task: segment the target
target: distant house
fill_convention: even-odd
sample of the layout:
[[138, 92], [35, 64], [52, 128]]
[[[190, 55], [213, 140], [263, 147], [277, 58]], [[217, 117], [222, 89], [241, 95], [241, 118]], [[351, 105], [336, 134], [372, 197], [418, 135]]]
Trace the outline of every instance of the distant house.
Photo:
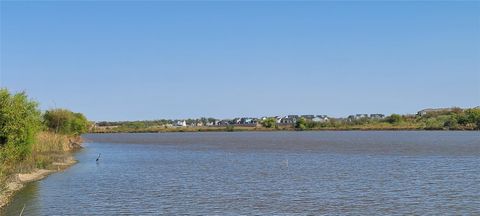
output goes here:
[[284, 124], [295, 124], [297, 120], [296, 118], [284, 117], [285, 118], [281, 118], [279, 123]]
[[176, 122], [175, 125], [175, 126], [182, 127], [186, 127], [187, 125], [186, 121], [184, 120], [180, 120]]
[[232, 124], [231, 123], [231, 121], [229, 120], [221, 120], [219, 121], [218, 121], [216, 125], [220, 126], [224, 126]]
[[240, 123], [241, 124], [257, 124], [258, 120], [259, 119], [253, 118], [241, 118]]
[[297, 115], [289, 115], [285, 117], [293, 119], [295, 119], [295, 120], [299, 118], [299, 116]]
[[234, 119], [230, 121], [230, 124], [241, 124], [242, 118], [234, 118]]
[[356, 119], [367, 118], [368, 118], [368, 114], [356, 114], [354, 118]]
[[249, 118], [240, 118], [240, 122], [239, 120], [238, 124], [247, 124], [252, 120]]
[[329, 120], [329, 118], [325, 115], [318, 115], [310, 120], [314, 121], [312, 122], [317, 122], [321, 123], [328, 122]]
[[281, 121], [283, 117], [277, 116], [273, 117], [276, 119], [276, 123], [281, 123]]
[[370, 118], [375, 119], [381, 119], [385, 118], [385, 115], [381, 114], [370, 114]]
[[440, 112], [449, 112], [454, 110], [456, 108], [436, 108], [434, 109], [430, 108], [428, 109], [424, 109], [417, 112], [417, 115], [421, 116], [425, 115], [429, 113]]

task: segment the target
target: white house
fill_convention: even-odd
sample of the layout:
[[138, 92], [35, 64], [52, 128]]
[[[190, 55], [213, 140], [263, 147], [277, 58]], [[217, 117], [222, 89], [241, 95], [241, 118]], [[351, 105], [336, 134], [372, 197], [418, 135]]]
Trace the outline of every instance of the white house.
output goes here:
[[182, 121], [177, 121], [175, 125], [176, 126], [182, 127], [186, 127], [187, 125], [186, 121], [184, 120]]
[[321, 123], [329, 121], [329, 118], [325, 115], [318, 115], [311, 120], [314, 122], [319, 122]]

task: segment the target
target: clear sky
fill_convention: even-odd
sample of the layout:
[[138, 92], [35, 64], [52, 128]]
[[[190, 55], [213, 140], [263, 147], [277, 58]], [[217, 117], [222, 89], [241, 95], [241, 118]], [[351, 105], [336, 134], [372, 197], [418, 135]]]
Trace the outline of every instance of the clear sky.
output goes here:
[[356, 113], [414, 113], [422, 108], [459, 106], [471, 107], [480, 105], [480, 2], [235, 2], [167, 2], [89, 1], [65, 2], [55, 1], [33, 2], [17, 2], [1, 1], [1, 46], [0, 85], [14, 91], [25, 90], [34, 99], [40, 102], [42, 109], [61, 107], [84, 113], [92, 120], [131, 120], [173, 118], [258, 116], [292, 114], [325, 114], [333, 116], [343, 116]]

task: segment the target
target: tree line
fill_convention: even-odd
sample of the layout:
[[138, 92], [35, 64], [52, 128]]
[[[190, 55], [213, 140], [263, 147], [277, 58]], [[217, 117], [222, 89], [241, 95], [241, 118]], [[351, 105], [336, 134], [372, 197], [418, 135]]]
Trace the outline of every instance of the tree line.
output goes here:
[[[327, 121], [321, 122], [316, 122], [302, 117], [298, 119], [293, 124], [294, 129], [299, 130], [332, 129], [344, 130], [353, 129], [376, 129], [380, 130], [385, 129], [407, 129], [440, 130], [480, 130], [480, 108], [462, 109], [458, 108], [454, 108], [449, 110], [430, 112], [424, 115], [407, 115], [393, 114], [384, 118], [372, 118], [368, 117], [354, 118], [331, 118]], [[267, 118], [260, 122], [263, 127], [268, 128], [279, 128], [275, 118]]]
[[331, 119], [326, 122], [315, 122], [302, 118], [298, 119], [294, 126], [297, 130], [320, 129], [403, 129], [438, 130], [480, 130], [480, 108], [463, 109], [457, 108], [449, 111], [430, 112], [425, 115], [407, 115], [393, 114], [381, 119], [364, 117], [356, 119]]

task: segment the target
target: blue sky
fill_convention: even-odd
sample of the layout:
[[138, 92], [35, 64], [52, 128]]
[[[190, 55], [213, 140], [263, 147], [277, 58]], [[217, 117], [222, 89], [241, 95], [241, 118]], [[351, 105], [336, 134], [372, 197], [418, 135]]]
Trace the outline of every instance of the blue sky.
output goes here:
[[62, 107], [85, 113], [91, 120], [123, 120], [172, 118], [257, 116], [292, 114], [325, 114], [333, 116], [343, 116], [355, 113], [413, 113], [422, 108], [459, 106], [471, 107], [480, 105], [480, 6], [480, 2], [239, 2], [129, 2], [89, 1], [63, 2], [55, 1], [33, 2], [0, 2], [1, 55], [0, 76], [1, 86], [14, 91], [26, 91], [34, 99], [39, 101], [42, 109]]

